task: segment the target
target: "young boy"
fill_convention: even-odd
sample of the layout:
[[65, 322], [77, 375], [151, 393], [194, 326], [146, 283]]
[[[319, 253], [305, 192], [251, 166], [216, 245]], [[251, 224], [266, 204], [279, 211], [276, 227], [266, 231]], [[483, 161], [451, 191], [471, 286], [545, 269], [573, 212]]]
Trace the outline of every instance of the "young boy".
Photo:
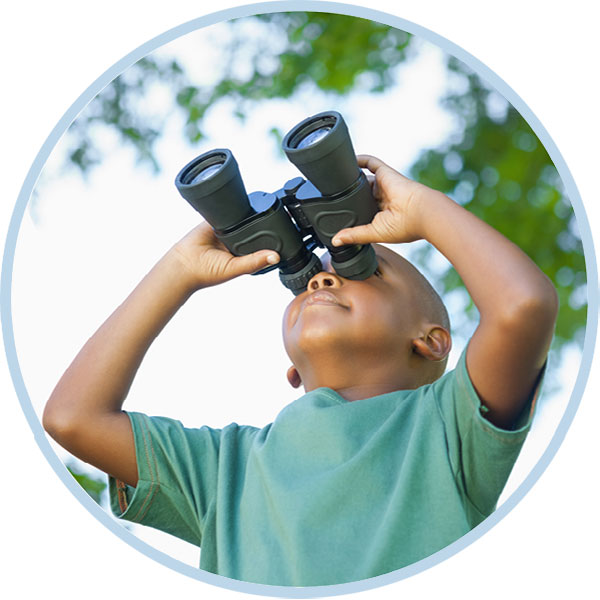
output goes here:
[[305, 394], [282, 410], [273, 423], [261, 429], [233, 424], [221, 429], [186, 429], [176, 420], [124, 412], [121, 408], [136, 371], [153, 339], [193, 292], [276, 263], [280, 258], [269, 250], [234, 258], [215, 238], [209, 225], [199, 225], [169, 251], [89, 340], [59, 382], [45, 408], [43, 423], [49, 434], [74, 455], [110, 474], [111, 508], [121, 518], [157, 527], [202, 547], [200, 568], [229, 577], [264, 584], [298, 586], [334, 584], [374, 577], [418, 561], [454, 542], [491, 514], [526, 436], [557, 315], [557, 296], [551, 283], [518, 247], [444, 195], [406, 178], [373, 156], [358, 156], [359, 165], [373, 173], [372, 184], [380, 209], [371, 224], [338, 232], [334, 244], [403, 243], [425, 238], [456, 267], [480, 313], [480, 322], [455, 370], [443, 376], [451, 341], [447, 314], [437, 294], [413, 266], [386, 247], [376, 245], [379, 271], [362, 282], [336, 276], [328, 264], [287, 307], [283, 322], [284, 345], [292, 363], [287, 378], [293, 387], [304, 386]]

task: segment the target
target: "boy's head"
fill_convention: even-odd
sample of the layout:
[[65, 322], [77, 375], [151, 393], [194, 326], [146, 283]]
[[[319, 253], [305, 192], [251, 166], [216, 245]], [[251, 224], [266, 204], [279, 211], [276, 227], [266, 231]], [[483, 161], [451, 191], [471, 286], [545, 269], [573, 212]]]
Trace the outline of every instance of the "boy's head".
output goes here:
[[[324, 270], [311, 279], [305, 292], [294, 298], [285, 311], [283, 322], [284, 345], [293, 365], [288, 371], [288, 379], [295, 388], [303, 383], [306, 391], [320, 387], [328, 387], [336, 390], [361, 389], [370, 395], [401, 389], [415, 388], [435, 380], [443, 373], [451, 344], [448, 315], [440, 298], [420, 272], [406, 260], [388, 248], [374, 244], [379, 266], [377, 272], [366, 280], [356, 281], [337, 276], [330, 265], [328, 254], [323, 257]], [[360, 393], [350, 397], [369, 397]]]

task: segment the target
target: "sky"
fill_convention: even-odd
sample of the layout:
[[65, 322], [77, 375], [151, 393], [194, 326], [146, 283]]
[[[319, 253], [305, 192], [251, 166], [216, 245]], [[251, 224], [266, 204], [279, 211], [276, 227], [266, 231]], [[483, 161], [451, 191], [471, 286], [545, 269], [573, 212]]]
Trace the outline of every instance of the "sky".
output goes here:
[[[64, 368], [78, 347], [131, 287], [177, 236], [184, 233], [190, 221], [190, 214], [172, 191], [172, 177], [150, 187], [156, 188], [153, 193], [140, 192], [143, 177], [133, 176], [131, 169], [117, 170], [125, 161], [115, 155], [114, 177], [119, 183], [119, 196], [114, 195], [114, 185], [94, 194], [78, 189], [74, 181], [68, 186], [78, 197], [85, 192], [86, 200], [68, 198], [65, 193], [46, 215], [40, 205], [39, 222], [44, 224], [36, 230], [45, 231], [57, 242], [50, 251], [48, 239], [34, 240], [33, 227], [27, 232], [25, 219], [16, 261], [25, 261], [28, 251], [35, 259], [35, 276], [29, 280], [18, 278], [24, 276], [27, 262], [15, 263], [14, 292], [14, 311], [15, 333], [24, 376], [35, 404], [47, 396], [48, 388], [55, 383], [57, 369]], [[271, 352], [275, 342], [266, 350], [260, 345], [260, 352], [256, 352], [258, 334], [248, 336], [251, 345], [239, 349], [239, 355], [249, 359], [257, 355], [261, 366], [251, 365], [238, 377], [241, 383], [261, 379], [264, 364], [276, 371], [275, 357]], [[264, 296], [263, 290], [267, 283], [254, 278], [244, 286], [244, 298]], [[162, 214], [164, 201], [168, 196], [175, 202], [180, 202], [177, 214], [170, 206], [167, 232], [164, 219], [151, 219], [149, 215]], [[257, 305], [251, 305], [246, 313], [234, 315], [241, 320], [227, 323], [229, 328], [248, 327], [249, 316], [254, 318]], [[171, 337], [165, 340], [165, 349], [188, 331], [182, 317], [180, 327], [173, 324]], [[190, 356], [183, 358], [179, 380], [183, 380], [195, 368]], [[34, 338], [44, 340], [49, 338], [55, 340], [51, 347], [43, 343], [34, 351], [28, 341]], [[237, 293], [233, 289], [221, 298], [211, 298], [219, 305], [229, 305], [230, 298]], [[62, 313], [60, 296], [69, 289], [70, 309]], [[278, 282], [272, 291], [273, 305], [284, 300]], [[255, 186], [252, 177], [248, 176], [248, 190], [271, 183], [262, 176]], [[200, 302], [190, 308], [190, 313], [210, 312], [208, 305]], [[164, 363], [158, 347], [155, 358], [148, 356], [150, 368]], [[292, 123], [305, 117], [306, 105], [288, 117]], [[366, 139], [359, 130], [351, 126], [354, 140]], [[54, 327], [62, 333], [56, 334], [41, 333], [44, 327]], [[157, 238], [155, 256], [149, 256], [149, 244]], [[251, 160], [240, 151], [239, 163], [251, 165]], [[287, 364], [282, 366], [281, 394], [276, 396], [285, 398], [283, 374]], [[140, 397], [145, 397], [143, 375], [138, 388]], [[74, 288], [68, 288], [74, 272], [78, 274]], [[165, 397], [173, 391], [172, 380], [164, 392]], [[65, 330], [64, 324], [67, 319], [72, 323], [72, 331]], [[177, 171], [181, 160], [173, 156], [173, 165]], [[277, 333], [274, 327], [268, 334], [274, 341]], [[260, 169], [249, 166], [249, 172], [259, 173]], [[232, 308], [232, 314], [241, 312], [237, 305]], [[182, 405], [193, 405], [193, 399], [189, 398]], [[224, 347], [220, 354], [226, 358], [228, 350]], [[250, 292], [251, 287], [262, 290], [254, 294]], [[117, 271], [113, 266], [118, 259], [120, 267]], [[88, 248], [99, 249], [94, 253], [87, 253]], [[201, 336], [208, 335], [202, 324]], [[110, 289], [105, 283], [108, 277], [111, 281]], [[182, 384], [181, 396], [188, 386]], [[130, 240], [135, 230], [135, 244]], [[155, 387], [148, 379], [148, 389]], [[29, 358], [24, 358], [28, 351], [32, 353]], [[281, 184], [278, 178], [273, 188]]]

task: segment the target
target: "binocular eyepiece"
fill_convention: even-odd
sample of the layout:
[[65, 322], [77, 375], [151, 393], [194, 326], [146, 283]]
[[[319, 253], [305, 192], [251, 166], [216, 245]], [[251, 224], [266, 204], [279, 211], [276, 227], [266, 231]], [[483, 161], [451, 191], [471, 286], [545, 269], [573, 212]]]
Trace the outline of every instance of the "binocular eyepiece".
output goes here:
[[331, 256], [332, 267], [340, 276], [352, 279], [365, 279], [374, 273], [377, 267], [376, 255], [371, 245], [332, 246], [331, 240], [340, 229], [370, 223], [378, 209], [365, 175], [358, 166], [346, 124], [339, 113], [330, 110], [307, 118], [287, 133], [282, 144], [286, 156], [306, 178], [297, 177], [286, 182], [282, 188], [272, 193], [254, 192], [247, 194], [236, 161], [228, 149], [215, 149], [198, 156], [184, 167], [176, 177], [175, 184], [180, 194], [211, 225], [217, 238], [237, 257], [263, 249], [271, 249], [279, 253], [280, 263], [261, 270], [257, 275], [278, 268], [281, 282], [296, 295], [304, 291], [310, 279], [322, 270], [321, 262], [313, 252], [316, 247], [327, 248]]

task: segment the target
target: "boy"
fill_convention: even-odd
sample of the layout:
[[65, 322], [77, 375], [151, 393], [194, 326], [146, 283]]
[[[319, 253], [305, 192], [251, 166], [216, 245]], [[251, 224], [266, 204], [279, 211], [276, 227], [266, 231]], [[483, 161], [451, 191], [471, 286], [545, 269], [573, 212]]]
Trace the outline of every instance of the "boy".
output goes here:
[[372, 184], [380, 209], [371, 224], [338, 232], [333, 244], [402, 243], [425, 238], [456, 267], [480, 313], [480, 322], [455, 370], [442, 376], [451, 344], [447, 314], [438, 296], [415, 268], [391, 250], [376, 245], [379, 270], [365, 281], [350, 281], [335, 274], [328, 264], [288, 306], [283, 319], [284, 346], [292, 362], [287, 378], [293, 387], [303, 385], [306, 394], [282, 410], [273, 423], [261, 429], [233, 424], [221, 429], [187, 429], [175, 421], [120, 410], [136, 371], [150, 343], [193, 292], [278, 262], [279, 256], [267, 250], [235, 258], [217, 241], [207, 224], [200, 225], [174, 246], [85, 345], [54, 390], [44, 412], [43, 426], [65, 449], [109, 474], [112, 509], [120, 517], [160, 528], [202, 547], [200, 568], [232, 578], [271, 585], [326, 585], [368, 578], [409, 565], [449, 545], [491, 514], [526, 435], [557, 314], [557, 296], [551, 283], [519, 248], [444, 195], [406, 178], [373, 156], [358, 156], [359, 165], [373, 173]]

